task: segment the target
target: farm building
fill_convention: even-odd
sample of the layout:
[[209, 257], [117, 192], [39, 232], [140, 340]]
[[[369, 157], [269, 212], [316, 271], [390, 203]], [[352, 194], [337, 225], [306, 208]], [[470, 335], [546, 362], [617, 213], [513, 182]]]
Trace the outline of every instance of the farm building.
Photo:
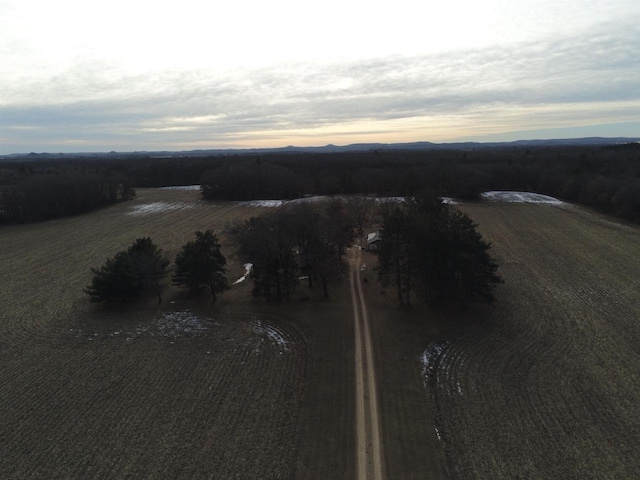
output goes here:
[[377, 232], [369, 233], [367, 236], [367, 250], [371, 251], [375, 251], [378, 250], [380, 239], [381, 241], [381, 235], [380, 231], [375, 231]]

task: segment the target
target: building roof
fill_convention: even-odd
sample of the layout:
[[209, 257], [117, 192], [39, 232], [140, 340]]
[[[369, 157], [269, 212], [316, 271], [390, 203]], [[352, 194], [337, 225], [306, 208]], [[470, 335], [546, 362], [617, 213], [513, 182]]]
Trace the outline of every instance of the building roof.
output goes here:
[[373, 243], [380, 240], [381, 238], [380, 231], [375, 231], [377, 232], [369, 233], [367, 236], [367, 242], [368, 244]]

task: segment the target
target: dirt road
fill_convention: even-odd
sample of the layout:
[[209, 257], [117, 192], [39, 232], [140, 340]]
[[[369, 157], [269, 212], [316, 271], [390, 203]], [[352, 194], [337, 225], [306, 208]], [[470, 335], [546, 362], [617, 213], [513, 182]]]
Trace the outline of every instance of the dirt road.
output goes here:
[[357, 442], [356, 451], [357, 466], [356, 471], [358, 480], [381, 480], [385, 478], [382, 439], [380, 432], [380, 427], [373, 350], [366, 306], [364, 299], [360, 275], [361, 251], [357, 249], [352, 262], [350, 276], [350, 283], [355, 324], [355, 357], [356, 395], [356, 438]]

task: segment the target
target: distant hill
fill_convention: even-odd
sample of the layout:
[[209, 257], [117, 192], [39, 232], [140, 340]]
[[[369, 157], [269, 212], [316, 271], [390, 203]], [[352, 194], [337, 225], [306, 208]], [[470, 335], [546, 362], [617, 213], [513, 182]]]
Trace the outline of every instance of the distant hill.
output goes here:
[[419, 142], [403, 143], [360, 143], [341, 146], [331, 144], [323, 146], [311, 147], [304, 147], [290, 146], [278, 148], [224, 149], [170, 151], [98, 152], [59, 153], [41, 153], [15, 154], [0, 156], [0, 160], [25, 160], [84, 157], [93, 157], [102, 159], [109, 158], [131, 157], [136, 155], [163, 158], [186, 156], [190, 157], [199, 156], [208, 156], [273, 153], [295, 153], [304, 152], [327, 153], [381, 150], [475, 150], [491, 148], [536, 147], [559, 146], [604, 146], [634, 143], [640, 142], [640, 137], [588, 137], [586, 138], [539, 140], [521, 140], [509, 142], [468, 142], [446, 143]]

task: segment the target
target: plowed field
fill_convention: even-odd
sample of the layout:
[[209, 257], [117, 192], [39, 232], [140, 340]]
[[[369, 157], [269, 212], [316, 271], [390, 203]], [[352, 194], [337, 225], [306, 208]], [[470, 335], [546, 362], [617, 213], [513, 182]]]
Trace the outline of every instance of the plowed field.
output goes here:
[[[136, 200], [87, 215], [39, 224], [1, 228], [0, 238], [0, 479], [226, 478], [345, 478], [353, 474], [352, 322], [347, 293], [326, 307], [327, 319], [310, 303], [275, 309], [252, 303], [249, 281], [236, 285], [213, 306], [208, 299], [186, 300], [184, 292], [167, 286], [160, 306], [153, 297], [128, 307], [92, 307], [82, 289], [91, 279], [90, 267], [96, 267], [139, 237], [149, 236], [172, 258], [195, 231], [211, 228], [220, 234], [228, 263], [230, 284], [246, 272], [242, 264], [233, 254], [223, 230], [233, 223], [264, 212], [265, 208], [201, 201], [197, 190], [139, 190]], [[346, 367], [337, 370], [327, 357]]]
[[640, 478], [640, 300], [640, 229], [615, 223], [609, 219], [571, 206], [522, 205], [493, 203], [459, 206], [478, 224], [483, 235], [491, 242], [506, 284], [499, 287], [496, 308], [463, 329], [463, 333], [443, 341], [431, 343], [423, 354], [424, 373], [439, 405], [439, 432], [446, 448], [451, 477], [462, 479], [508, 479], [521, 478], [576, 479], [599, 478], [623, 479]]
[[[128, 307], [104, 308], [90, 305], [81, 289], [89, 283], [92, 268], [142, 236], [149, 236], [172, 258], [195, 231], [211, 228], [220, 235], [232, 282], [245, 274], [244, 262], [236, 257], [224, 230], [245, 218], [263, 213], [266, 206], [202, 202], [196, 190], [140, 190], [135, 200], [83, 216], [32, 225], [0, 228], [0, 479], [103, 478], [257, 478], [344, 479], [356, 477], [356, 394], [354, 313], [348, 280], [332, 287], [330, 301], [321, 300], [322, 291], [302, 289], [299, 300], [275, 306], [252, 300], [250, 280], [235, 285], [212, 306], [208, 298], [190, 301], [182, 291], [167, 286], [162, 305], [153, 296]], [[480, 203], [458, 205], [478, 223], [484, 236], [491, 241], [506, 284], [499, 286], [496, 307], [478, 310], [473, 318], [453, 318], [421, 308], [400, 309], [375, 281], [375, 254], [363, 253], [360, 308], [368, 310], [377, 383], [384, 476], [403, 479], [436, 478], [640, 478], [640, 408], [640, 230], [571, 206]]]

